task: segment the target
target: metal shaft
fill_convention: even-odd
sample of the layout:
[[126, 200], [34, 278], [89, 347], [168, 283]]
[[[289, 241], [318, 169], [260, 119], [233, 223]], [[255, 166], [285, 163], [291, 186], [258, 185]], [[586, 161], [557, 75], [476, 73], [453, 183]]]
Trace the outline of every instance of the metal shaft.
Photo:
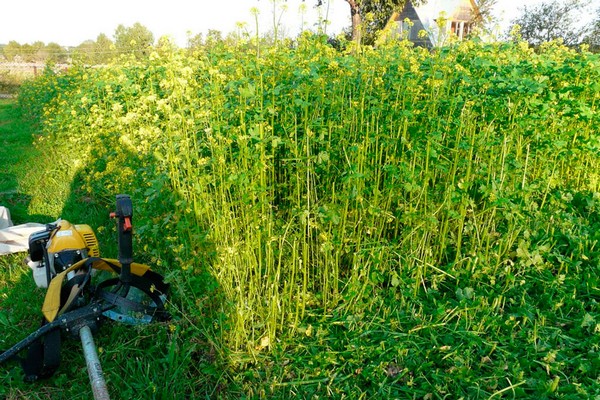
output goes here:
[[95, 400], [110, 400], [110, 399], [97, 353], [96, 348], [90, 328], [88, 326], [84, 326], [78, 331], [81, 339], [89, 377], [94, 397]]

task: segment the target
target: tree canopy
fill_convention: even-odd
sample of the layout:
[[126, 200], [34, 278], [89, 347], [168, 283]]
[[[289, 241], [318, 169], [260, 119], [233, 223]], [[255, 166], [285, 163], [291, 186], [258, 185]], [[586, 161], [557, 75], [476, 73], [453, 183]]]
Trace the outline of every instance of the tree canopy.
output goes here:
[[595, 16], [593, 22], [588, 26], [588, 30], [584, 39], [582, 42], [590, 46], [590, 49], [595, 52], [600, 52], [600, 6], [595, 12]]
[[[351, 32], [352, 40], [358, 43], [362, 42], [370, 44], [375, 41], [377, 33], [383, 29], [388, 21], [393, 12], [401, 10], [404, 6], [407, 0], [344, 0], [349, 4], [352, 23]], [[412, 4], [417, 5], [426, 2], [426, 0], [415, 0]]]
[[493, 15], [494, 8], [497, 4], [497, 0], [477, 0], [476, 3], [478, 7], [478, 12], [475, 16], [475, 25], [479, 27], [483, 27], [491, 23], [496, 22], [496, 18]]
[[126, 27], [122, 24], [117, 27], [114, 35], [116, 48], [119, 53], [125, 53], [132, 54], [138, 58], [146, 55], [147, 49], [154, 44], [154, 35], [150, 30], [138, 22], [136, 22], [132, 27]]
[[7, 61], [38, 62], [49, 62], [62, 63], [68, 61], [68, 50], [56, 43], [50, 43], [46, 44], [40, 41], [35, 42], [31, 44], [21, 44], [15, 41], [11, 41], [2, 48], [2, 53]]
[[77, 61], [86, 64], [93, 65], [104, 64], [110, 61], [116, 54], [114, 43], [104, 34], [99, 34], [96, 41], [90, 40], [85, 41], [75, 48], [72, 53], [72, 58]]
[[562, 40], [566, 46], [573, 46], [582, 43], [589, 33], [590, 27], [581, 24], [579, 20], [587, 4], [582, 0], [551, 0], [539, 4], [522, 8], [520, 15], [511, 22], [511, 31], [518, 25], [520, 37], [534, 46], [546, 42], [554, 40]]
[[51, 62], [62, 63], [67, 62], [71, 59], [77, 62], [93, 65], [107, 63], [118, 54], [131, 54], [138, 58], [146, 56], [150, 47], [154, 45], [154, 35], [149, 29], [138, 22], [129, 27], [119, 24], [114, 33], [115, 42], [105, 34], [99, 34], [96, 40], [86, 40], [74, 48], [68, 49], [56, 43], [45, 44], [40, 41], [29, 44], [21, 44], [12, 40], [1, 48], [2, 54], [7, 61], [38, 62]]

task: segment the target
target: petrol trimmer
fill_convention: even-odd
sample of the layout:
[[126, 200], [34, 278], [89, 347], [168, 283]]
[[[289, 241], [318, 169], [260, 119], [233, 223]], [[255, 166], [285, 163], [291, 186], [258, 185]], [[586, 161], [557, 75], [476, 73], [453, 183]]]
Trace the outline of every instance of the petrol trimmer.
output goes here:
[[[40, 328], [5, 352], [0, 355], [0, 364], [12, 358], [18, 358], [18, 352], [28, 348], [27, 357], [20, 358], [27, 382], [52, 376], [59, 366], [61, 331], [80, 337], [82, 343], [94, 399], [109, 399], [108, 392], [92, 335], [106, 318], [129, 324], [145, 324], [155, 320], [164, 321], [171, 318], [165, 309], [166, 296], [169, 286], [162, 277], [145, 265], [133, 262], [132, 229], [133, 207], [129, 195], [116, 195], [116, 211], [110, 216], [117, 219], [118, 235], [118, 260], [99, 258], [98, 242], [92, 229], [87, 225], [73, 225], [64, 220], [46, 226], [45, 230], [32, 234], [29, 239], [29, 251], [36, 284], [47, 289], [42, 311], [44, 317]], [[111, 271], [113, 276], [97, 283], [91, 279], [99, 271]]]

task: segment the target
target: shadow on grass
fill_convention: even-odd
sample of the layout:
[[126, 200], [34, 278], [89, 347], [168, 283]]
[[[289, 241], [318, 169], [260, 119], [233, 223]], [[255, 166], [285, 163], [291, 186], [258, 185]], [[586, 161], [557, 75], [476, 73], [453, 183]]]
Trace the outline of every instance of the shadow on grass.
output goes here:
[[[170, 322], [133, 326], [129, 326], [110, 321], [105, 322], [95, 338], [98, 347], [103, 349], [100, 358], [109, 389], [118, 391], [117, 398], [211, 398], [224, 391], [223, 374], [216, 344], [215, 322], [223, 319], [222, 307], [219, 303], [218, 286], [214, 278], [206, 272], [184, 270], [172, 251], [181, 235], [176, 222], [164, 223], [173, 220], [169, 215], [175, 208], [174, 203], [179, 200], [170, 190], [150, 201], [138, 188], [130, 187], [129, 192], [133, 205], [133, 261], [147, 264], [155, 271], [164, 275], [171, 286], [167, 307], [173, 318]], [[94, 166], [86, 166], [76, 173], [71, 185], [70, 194], [64, 205], [62, 216], [72, 222], [89, 224], [96, 233], [102, 258], [118, 258], [116, 221], [109, 219], [109, 213], [115, 209], [116, 192], [108, 196], [104, 192], [92, 197], [81, 189], [88, 167], [94, 170]], [[199, 311], [200, 299], [211, 306]], [[133, 159], [136, 154], [129, 154]]]
[[[36, 287], [31, 275], [30, 269], [24, 262], [27, 253], [19, 253], [0, 257], [0, 328], [3, 333], [0, 337], [0, 349], [6, 350], [38, 328], [41, 322], [41, 315], [40, 311], [45, 291]], [[0, 399], [14, 399], [21, 398], [34, 399], [49, 398], [41, 387], [44, 383], [28, 384], [23, 381], [23, 374], [18, 360], [12, 360], [0, 366]], [[25, 352], [21, 352], [20, 356], [25, 356]]]
[[[206, 272], [195, 270], [184, 270], [170, 248], [177, 244], [180, 234], [177, 223], [168, 216], [178, 198], [169, 189], [149, 202], [143, 191], [132, 188], [131, 193], [134, 210], [134, 230], [139, 227], [143, 234], [134, 236], [134, 261], [147, 264], [166, 276], [173, 289], [168, 302], [173, 321], [140, 326], [126, 326], [107, 321], [94, 336], [109, 389], [115, 398], [211, 398], [223, 394], [228, 380], [220, 362], [224, 359], [219, 341], [219, 333], [226, 319], [215, 279]], [[27, 169], [11, 171], [8, 187], [0, 195], [0, 202], [10, 208], [15, 223], [35, 222], [46, 223], [61, 218], [76, 224], [88, 224], [96, 233], [102, 258], [118, 258], [115, 223], [108, 216], [114, 209], [116, 192], [107, 197], [106, 192], [89, 194], [81, 188], [88, 169], [94, 169], [94, 165], [84, 165], [78, 170], [64, 171], [69, 153], [53, 147], [34, 150], [18, 144], [10, 153], [16, 165]], [[23, 263], [26, 252], [1, 258], [0, 281], [0, 324], [9, 324], [0, 347], [10, 347], [39, 327], [45, 290], [36, 287], [29, 268]], [[11, 363], [9, 367], [0, 366], [0, 398], [90, 398], [90, 389], [79, 340], [64, 335], [61, 367], [52, 378], [32, 385], [23, 383], [19, 363]], [[20, 126], [20, 135], [33, 137], [33, 127]]]
[[32, 222], [41, 223], [43, 224], [52, 222], [57, 219], [48, 215], [29, 213], [29, 205], [31, 201], [31, 196], [27, 194], [21, 193], [15, 191], [13, 192], [9, 191], [9, 192], [0, 193], [0, 205], [7, 207], [10, 211], [13, 224], [16, 225]]
[[[4, 167], [0, 177], [0, 205], [6, 206], [11, 211], [11, 219], [15, 225], [31, 222], [42, 223], [52, 222], [59, 218], [68, 219], [75, 223], [85, 223], [97, 229], [99, 221], [108, 219], [108, 211], [91, 199], [79, 195], [76, 182], [65, 178], [66, 174], [59, 172], [60, 165], [53, 163], [52, 148], [41, 149], [33, 144], [35, 128], [30, 122], [21, 119], [13, 103], [2, 101], [0, 105], [0, 142], [4, 145], [0, 151], [0, 164]], [[0, 349], [9, 348], [38, 328], [42, 320], [41, 308], [44, 300], [45, 289], [36, 287], [30, 268], [25, 263], [27, 251], [0, 257], [0, 327], [4, 333], [0, 338]], [[61, 353], [63, 361], [60, 369], [51, 379], [29, 384], [23, 382], [23, 375], [18, 360], [0, 366], [0, 399], [89, 398], [90, 391], [79, 340], [65, 340]], [[82, 385], [70, 385], [73, 376], [77, 376], [76, 381], [82, 381]], [[69, 190], [69, 195], [64, 199], [65, 190]], [[65, 200], [60, 210], [61, 199]], [[19, 356], [27, 355], [24, 350]]]

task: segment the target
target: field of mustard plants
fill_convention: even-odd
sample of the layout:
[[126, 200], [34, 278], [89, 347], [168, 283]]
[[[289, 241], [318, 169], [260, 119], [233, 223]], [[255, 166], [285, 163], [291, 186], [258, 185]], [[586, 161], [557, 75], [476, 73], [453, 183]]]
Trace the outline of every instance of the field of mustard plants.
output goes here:
[[[110, 388], [124, 398], [240, 398], [544, 398], [600, 398], [600, 57], [549, 43], [534, 51], [523, 43], [484, 44], [465, 42], [431, 52], [402, 43], [350, 52], [336, 50], [320, 38], [306, 35], [290, 46], [264, 47], [217, 44], [193, 53], [159, 48], [145, 61], [126, 60], [101, 68], [74, 67], [65, 73], [49, 72], [21, 87], [18, 102], [23, 118], [35, 124], [36, 148], [41, 152], [36, 192], [31, 194], [30, 213], [58, 217], [69, 196], [84, 200], [77, 218], [84, 218], [89, 203], [109, 209], [116, 193], [130, 193], [135, 204], [136, 257], [166, 274], [174, 289], [169, 306], [175, 317], [169, 325], [139, 328], [110, 327], [100, 355]], [[25, 386], [2, 372], [0, 393], [16, 399]], [[81, 374], [79, 388], [88, 386], [86, 375], [71, 370], [59, 375], [49, 387]], [[103, 244], [113, 236], [110, 221], [95, 227]], [[64, 388], [58, 394], [74, 398], [74, 389]]]

